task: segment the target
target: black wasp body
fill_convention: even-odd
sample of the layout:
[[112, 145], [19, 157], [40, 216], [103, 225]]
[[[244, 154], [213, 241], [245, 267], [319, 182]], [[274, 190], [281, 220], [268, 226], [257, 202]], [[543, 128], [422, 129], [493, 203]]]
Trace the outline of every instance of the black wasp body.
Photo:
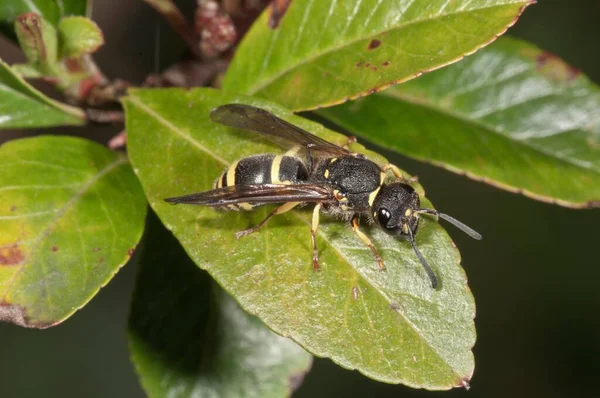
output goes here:
[[421, 214], [431, 214], [447, 220], [474, 238], [482, 239], [478, 233], [451, 217], [431, 209], [421, 209], [418, 194], [403, 178], [399, 170], [391, 164], [379, 165], [359, 154], [315, 136], [261, 109], [241, 104], [229, 104], [216, 108], [210, 115], [212, 120], [223, 125], [255, 131], [288, 148], [288, 152], [282, 155], [265, 154], [248, 157], [234, 163], [217, 179], [212, 190], [194, 194], [164, 199], [171, 204], [185, 203], [235, 210], [250, 210], [257, 206], [273, 203], [281, 203], [260, 224], [236, 234], [237, 238], [258, 231], [272, 216], [286, 212], [301, 204], [314, 203], [311, 232], [313, 247], [313, 267], [318, 270], [318, 253], [316, 239], [320, 210], [350, 220], [353, 230], [362, 242], [371, 249], [380, 269], [384, 270], [384, 263], [373, 243], [359, 228], [359, 217], [363, 216], [377, 224], [387, 233], [409, 241], [430, 279], [433, 287], [437, 287], [437, 277], [421, 254], [416, 245], [415, 238]]

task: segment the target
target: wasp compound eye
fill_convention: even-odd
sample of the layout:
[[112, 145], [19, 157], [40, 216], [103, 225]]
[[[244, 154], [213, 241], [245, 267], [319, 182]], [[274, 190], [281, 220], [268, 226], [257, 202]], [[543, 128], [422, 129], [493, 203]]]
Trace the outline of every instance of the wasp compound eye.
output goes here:
[[377, 216], [379, 224], [384, 228], [386, 228], [390, 219], [391, 219], [391, 213], [385, 208], [380, 208], [378, 211]]

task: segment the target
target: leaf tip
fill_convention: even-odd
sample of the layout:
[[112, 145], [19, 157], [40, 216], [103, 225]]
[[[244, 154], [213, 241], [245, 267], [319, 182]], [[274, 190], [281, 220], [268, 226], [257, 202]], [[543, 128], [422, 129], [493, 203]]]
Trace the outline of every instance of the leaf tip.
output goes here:
[[466, 390], [468, 391], [470, 388], [470, 380], [469, 378], [465, 378], [461, 380], [460, 385], [461, 386]]

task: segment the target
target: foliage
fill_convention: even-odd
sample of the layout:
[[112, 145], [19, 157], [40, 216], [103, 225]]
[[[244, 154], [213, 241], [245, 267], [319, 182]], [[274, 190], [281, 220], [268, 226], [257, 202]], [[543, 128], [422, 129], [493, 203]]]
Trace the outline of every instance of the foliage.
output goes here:
[[[128, 89], [129, 83], [105, 78], [90, 56], [104, 43], [102, 31], [88, 18], [89, 2], [81, 0], [55, 2], [7, 0], [0, 7], [0, 30], [21, 45], [28, 63], [10, 66], [0, 61], [0, 128], [78, 125], [91, 121], [120, 123], [125, 117], [127, 156], [81, 138], [42, 136], [6, 142], [0, 150], [0, 320], [38, 329], [56, 325], [84, 306], [130, 257], [141, 238], [143, 250], [129, 326], [130, 348], [142, 384], [149, 395], [286, 396], [298, 386], [310, 366], [310, 352], [380, 381], [436, 390], [468, 385], [474, 370], [475, 306], [457, 249], [441, 225], [432, 218], [422, 220], [416, 242], [440, 278], [441, 286], [433, 290], [410, 245], [366, 225], [365, 229], [386, 261], [387, 272], [380, 272], [369, 249], [340, 221], [323, 216], [317, 237], [322, 269], [316, 273], [311, 266], [310, 213], [302, 208], [274, 218], [261, 232], [237, 241], [233, 233], [260, 222], [271, 208], [221, 214], [209, 208], [168, 205], [163, 198], [207, 190], [225, 167], [248, 155], [282, 151], [253, 134], [212, 123], [208, 113], [217, 106], [234, 102], [255, 105], [340, 146], [347, 138], [293, 113], [307, 109], [362, 138], [416, 158], [529, 197], [573, 208], [599, 207], [600, 95], [597, 87], [563, 61], [524, 42], [503, 38], [486, 47], [513, 24], [532, 0], [459, 0], [438, 3], [421, 0], [322, 2], [312, 0], [278, 1], [263, 11], [240, 42], [225, 73], [233, 24], [225, 11], [204, 8], [208, 2], [201, 2], [192, 28], [170, 1], [150, 1], [191, 47], [198, 76], [179, 64], [144, 85], [213, 85], [221, 88]], [[54, 86], [71, 105], [51, 99], [23, 79], [39, 77]], [[383, 166], [387, 160], [355, 143], [349, 147]], [[432, 207], [419, 183], [412, 183], [425, 204]], [[144, 222], [147, 202], [156, 214]], [[122, 144], [125, 135], [118, 135], [110, 146]]]

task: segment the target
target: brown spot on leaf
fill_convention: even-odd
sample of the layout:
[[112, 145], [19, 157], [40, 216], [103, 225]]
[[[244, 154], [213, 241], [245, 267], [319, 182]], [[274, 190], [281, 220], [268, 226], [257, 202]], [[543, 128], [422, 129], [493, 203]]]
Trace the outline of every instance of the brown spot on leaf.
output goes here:
[[10, 211], [13, 212], [17, 210], [17, 206], [13, 205], [10, 207]]
[[377, 71], [379, 69], [375, 66], [374, 65], [371, 69], [374, 71]]
[[273, 0], [270, 5], [270, 9], [269, 26], [272, 29], [277, 29], [290, 4], [292, 0]]
[[368, 50], [373, 50], [377, 48], [381, 45], [381, 41], [376, 39], [372, 39], [368, 46]]
[[358, 62], [355, 64], [357, 68], [361, 67], [362, 66], [362, 62]]
[[557, 56], [547, 51], [543, 51], [536, 56], [536, 68], [541, 73], [552, 80], [557, 81], [569, 82], [577, 78], [581, 74], [580, 70], [568, 64]]
[[25, 259], [24, 255], [17, 244], [14, 244], [10, 246], [5, 246], [0, 248], [0, 266], [15, 266], [21, 264]]
[[354, 300], [357, 300], [360, 292], [358, 287], [356, 286], [352, 288], [352, 295]]
[[93, 252], [97, 252], [101, 250], [101, 248], [100, 247], [96, 247], [92, 249]]
[[390, 65], [390, 61], [386, 61], [381, 64], [383, 65], [381, 66], [386, 67]]
[[370, 63], [366, 63], [365, 66], [365, 67], [369, 68], [367, 67], [370, 67], [371, 64]]
[[52, 249], [51, 247], [52, 252], [54, 252], [58, 251], [58, 247], [56, 246], [52, 246]]
[[134, 254], [135, 248], [131, 248], [128, 250], [128, 254], [130, 257]]

